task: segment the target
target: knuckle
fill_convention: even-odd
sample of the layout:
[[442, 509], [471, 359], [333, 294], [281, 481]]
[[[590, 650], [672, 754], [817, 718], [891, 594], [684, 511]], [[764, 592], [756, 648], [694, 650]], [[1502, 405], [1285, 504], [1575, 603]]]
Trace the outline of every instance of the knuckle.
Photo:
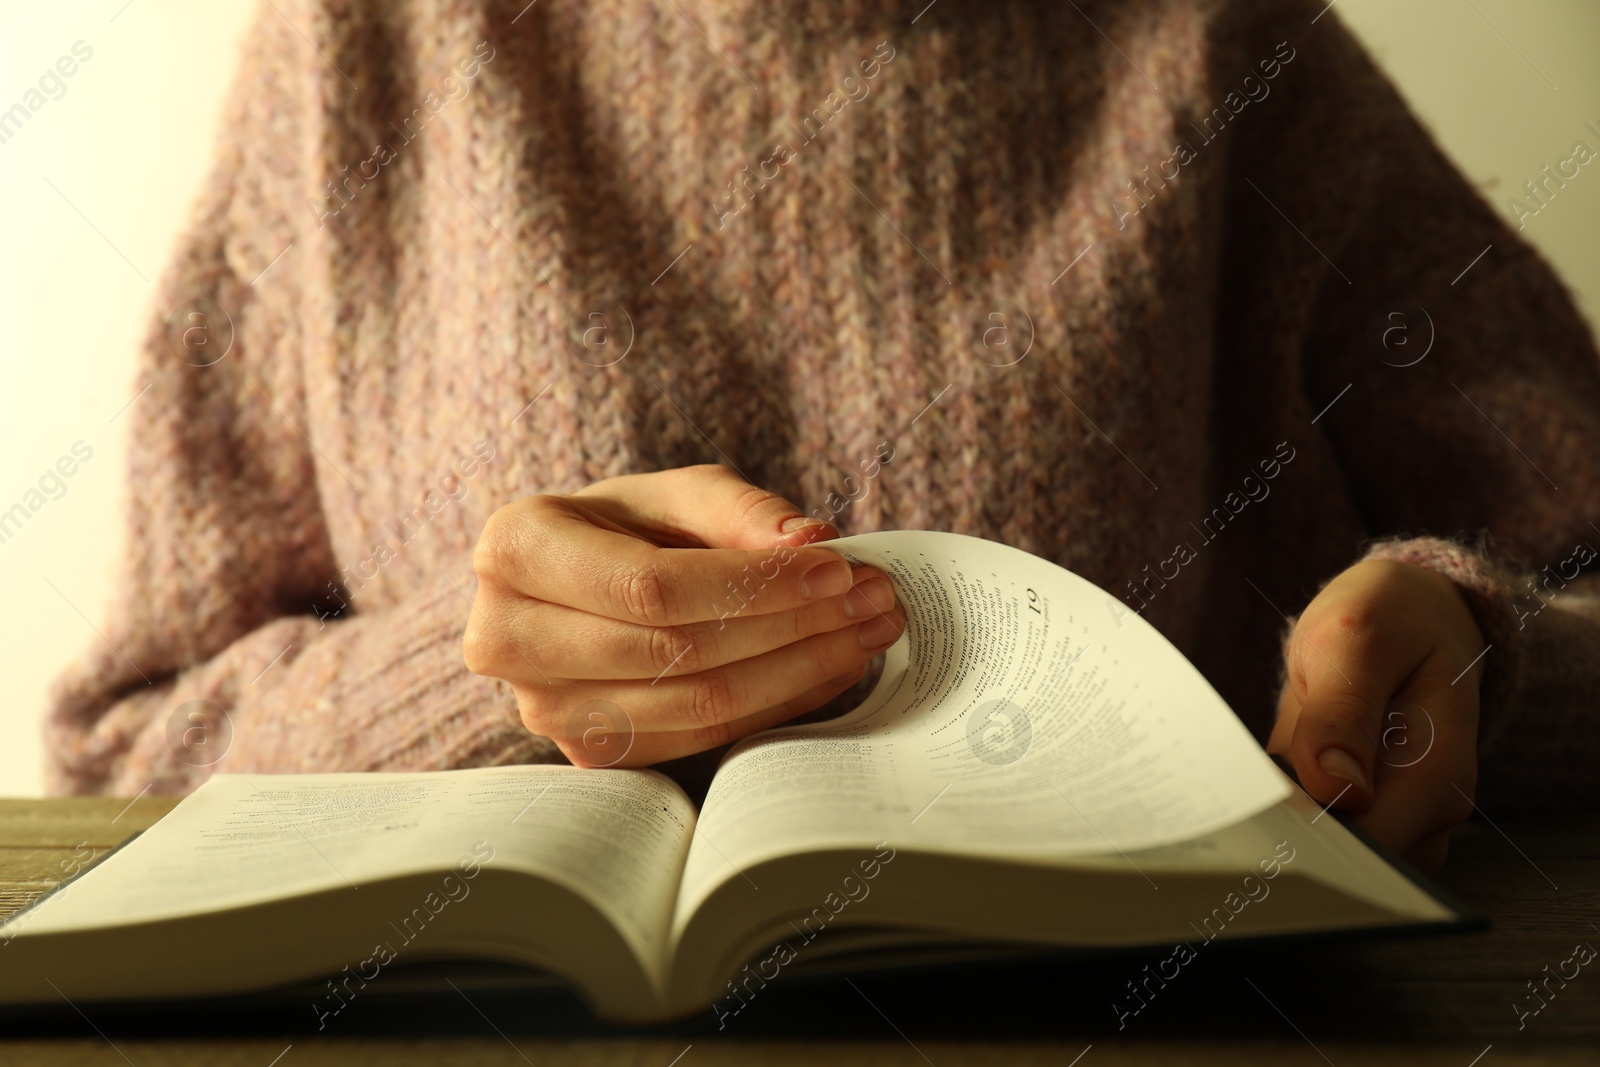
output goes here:
[[1344, 732], [1355, 732], [1370, 739], [1377, 739], [1379, 719], [1382, 708], [1366, 695], [1358, 691], [1326, 694], [1314, 704], [1314, 719], [1323, 729]]
[[518, 686], [516, 692], [520, 719], [527, 731], [554, 740], [560, 748], [567, 740], [560, 735], [556, 704], [551, 696], [538, 688]]
[[738, 696], [732, 683], [725, 673], [713, 671], [700, 674], [690, 687], [688, 697], [688, 712], [691, 726], [698, 729], [704, 729], [727, 723], [738, 717]]
[[692, 674], [700, 671], [703, 654], [699, 649], [698, 644], [689, 628], [677, 626], [651, 627], [648, 631], [648, 658], [651, 668], [660, 674], [670, 670], [678, 674]]
[[505, 532], [506, 520], [502, 517], [507, 508], [502, 507], [489, 517], [483, 527], [472, 553], [472, 568], [480, 578], [497, 576], [503, 572], [509, 554]]
[[518, 635], [496, 621], [491, 606], [475, 606], [463, 637], [463, 659], [472, 673], [514, 681], [523, 680], [533, 671], [544, 678], [557, 668], [539, 642], [520, 639], [530, 635]]
[[465, 664], [472, 673], [486, 676], [501, 677], [507, 676], [510, 663], [511, 647], [506, 633], [488, 618], [486, 605], [475, 602], [462, 638], [462, 651]]
[[520, 561], [527, 556], [530, 532], [536, 530], [538, 520], [548, 508], [552, 498], [542, 496], [527, 498], [499, 507], [485, 522], [473, 550], [472, 567], [480, 577], [496, 577], [517, 573]]
[[609, 580], [609, 595], [633, 623], [657, 627], [662, 626], [668, 621], [667, 582], [655, 564], [646, 564], [641, 566], [629, 566], [614, 573]]
[[[825, 606], [820, 604], [782, 613], [773, 619], [779, 630], [779, 635], [785, 645], [797, 642], [823, 632], [825, 623], [822, 611]], [[844, 620], [848, 623], [853, 620]]]
[[468, 670], [472, 673], [480, 675], [488, 675], [493, 673], [498, 657], [495, 640], [479, 622], [474, 614], [463, 635], [463, 658]]
[[710, 462], [690, 465], [681, 469], [687, 473], [697, 477], [714, 478], [724, 478], [735, 474], [732, 470], [723, 464]]
[[847, 631], [848, 641], [816, 641], [810, 655], [812, 676], [819, 680], [828, 680], [854, 670], [865, 657], [865, 650], [860, 648], [859, 642]]
[[743, 520], [751, 516], [772, 501], [781, 499], [778, 494], [756, 486], [750, 486], [735, 499], [733, 506], [734, 515], [736, 519]]
[[1312, 627], [1314, 637], [1339, 644], [1360, 646], [1372, 640], [1380, 625], [1382, 616], [1375, 604], [1367, 599], [1342, 601], [1337, 607], [1318, 616]]
[[698, 750], [702, 751], [726, 745], [743, 737], [746, 731], [737, 720], [731, 720], [702, 727], [694, 731], [694, 739]]

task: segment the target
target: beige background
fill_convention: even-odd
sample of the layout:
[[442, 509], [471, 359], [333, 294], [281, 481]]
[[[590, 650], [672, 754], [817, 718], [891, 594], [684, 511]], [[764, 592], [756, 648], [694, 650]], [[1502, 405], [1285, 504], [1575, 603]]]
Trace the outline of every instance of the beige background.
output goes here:
[[[0, 795], [34, 795], [40, 791], [38, 721], [49, 679], [96, 638], [119, 548], [122, 444], [115, 415], [135, 396], [131, 357], [153, 300], [153, 286], [207, 165], [212, 132], [253, 6], [244, 0], [114, 0], [48, 5], [0, 0], [0, 110], [8, 107], [79, 39], [95, 51], [67, 83], [66, 95], [45, 105], [0, 152], [0, 510], [10, 506], [80, 439], [95, 454], [68, 482], [66, 494], [38, 512], [0, 554]], [[1339, 0], [1334, 11], [1362, 35], [1460, 166], [1507, 216], [1505, 199], [1582, 139], [1600, 150], [1600, 138], [1582, 128], [1587, 119], [1600, 126], [1600, 4], [1589, 0]], [[1600, 166], [1586, 167], [1523, 232], [1545, 252], [1575, 291], [1592, 324], [1600, 319]]]

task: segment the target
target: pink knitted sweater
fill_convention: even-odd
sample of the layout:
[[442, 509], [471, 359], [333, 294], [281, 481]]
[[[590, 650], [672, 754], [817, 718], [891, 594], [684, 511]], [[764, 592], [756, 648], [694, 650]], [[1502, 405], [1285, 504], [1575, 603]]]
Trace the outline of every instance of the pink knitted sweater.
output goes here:
[[[628, 472], [720, 461], [853, 532], [928, 527], [991, 537], [1059, 562], [1125, 599], [1191, 658], [1260, 737], [1273, 715], [1285, 618], [1363, 554], [1439, 568], [1466, 589], [1487, 640], [1481, 798], [1499, 808], [1600, 800], [1600, 597], [1584, 566], [1600, 544], [1600, 366], [1592, 339], [1553, 273], [1455, 172], [1351, 37], [1320, 0], [1080, 0], [1079, 4], [761, 0], [448, 0], [280, 0], [260, 10], [221, 132], [217, 162], [152, 315], [133, 388], [127, 561], [104, 636], [58, 684], [46, 722], [49, 788], [58, 793], [186, 792], [211, 772], [429, 769], [561, 759], [521, 725], [509, 686], [467, 673], [461, 651], [476, 534], [498, 505]], [[894, 457], [863, 484], [859, 472], [885, 450]]]

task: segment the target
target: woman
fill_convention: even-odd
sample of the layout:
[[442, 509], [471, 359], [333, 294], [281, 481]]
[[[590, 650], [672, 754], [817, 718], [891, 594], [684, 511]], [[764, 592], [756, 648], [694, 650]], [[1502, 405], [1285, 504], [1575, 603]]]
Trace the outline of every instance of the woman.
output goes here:
[[[605, 765], [620, 748], [596, 701], [650, 708], [627, 759], [702, 778], [719, 745], [789, 717], [858, 699], [870, 660], [904, 625], [879, 574], [847, 571], [810, 540], [885, 528], [941, 528], [1005, 541], [1083, 573], [1164, 631], [1321, 802], [1356, 812], [1375, 835], [1432, 867], [1476, 795], [1491, 811], [1595, 801], [1600, 611], [1587, 565], [1600, 514], [1600, 360], [1557, 279], [1455, 173], [1332, 13], [1298, 0], [871, 5], [843, 0], [601, 0], [583, 5], [302, 0], [263, 9], [227, 112], [217, 167], [166, 281], [139, 371], [150, 390], [132, 410], [130, 555], [107, 640], [61, 683], [46, 725], [55, 792], [187, 791], [213, 770], [417, 769], [556, 760]], [[717, 611], [742, 566], [783, 548], [796, 562], [739, 618]]]

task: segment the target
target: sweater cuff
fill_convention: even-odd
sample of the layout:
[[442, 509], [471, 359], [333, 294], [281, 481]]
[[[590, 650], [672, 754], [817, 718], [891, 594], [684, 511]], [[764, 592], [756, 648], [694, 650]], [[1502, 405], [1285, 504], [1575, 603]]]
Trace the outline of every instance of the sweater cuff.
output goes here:
[[1386, 538], [1370, 543], [1362, 560], [1389, 560], [1416, 565], [1450, 578], [1462, 593], [1485, 640], [1484, 671], [1480, 685], [1480, 710], [1478, 744], [1480, 752], [1491, 750], [1497, 737], [1503, 732], [1520, 685], [1524, 661], [1526, 657], [1522, 631], [1518, 628], [1512, 590], [1514, 576], [1494, 558], [1485, 542], [1475, 545], [1429, 536], [1410, 538]]

